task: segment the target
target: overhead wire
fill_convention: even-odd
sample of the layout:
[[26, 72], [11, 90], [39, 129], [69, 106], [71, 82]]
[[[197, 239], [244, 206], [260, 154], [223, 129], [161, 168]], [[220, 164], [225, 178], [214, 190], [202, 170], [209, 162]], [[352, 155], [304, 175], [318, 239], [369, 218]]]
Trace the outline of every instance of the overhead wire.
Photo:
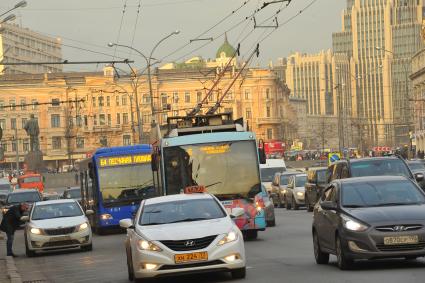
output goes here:
[[[133, 47], [134, 43], [135, 36], [137, 29], [138, 22], [140, 14], [140, 9], [142, 1], [143, 0], [139, 0], [139, 2], [137, 8], [137, 12], [136, 19], [133, 31], [132, 38], [130, 46]], [[131, 49], [130, 48], [129, 58], [131, 58], [133, 50]]]
[[[120, 25], [117, 36], [116, 43], [119, 43], [122, 27], [125, 15], [127, 5], [127, 1], [129, 0], [125, 0], [122, 12], [121, 20]], [[115, 56], [117, 51], [117, 47], [116, 44], [114, 50], [114, 54], [113, 58], [115, 59]]]

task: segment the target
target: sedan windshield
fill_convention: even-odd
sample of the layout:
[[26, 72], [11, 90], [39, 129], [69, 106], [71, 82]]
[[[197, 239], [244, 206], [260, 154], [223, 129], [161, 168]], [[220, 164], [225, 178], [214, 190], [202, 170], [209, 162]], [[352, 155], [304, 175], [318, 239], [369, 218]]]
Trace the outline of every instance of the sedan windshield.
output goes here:
[[281, 175], [280, 180], [280, 185], [288, 185], [289, 181], [290, 181], [290, 177], [294, 175], [286, 174], [288, 175]]
[[143, 208], [143, 212], [140, 218], [140, 225], [154, 225], [167, 224], [181, 222], [186, 222], [206, 220], [211, 219], [222, 218], [226, 216], [226, 214], [215, 200], [211, 199], [202, 199], [196, 200], [190, 199], [192, 200], [184, 200], [148, 205]]
[[7, 201], [7, 203], [11, 204], [12, 203], [17, 203], [32, 202], [36, 202], [41, 200], [40, 195], [36, 192], [24, 192], [26, 193], [21, 193], [9, 194]]
[[83, 213], [80, 207], [74, 202], [70, 202], [68, 203], [61, 203], [42, 205], [36, 205], [32, 213], [32, 220], [42, 220], [56, 218], [69, 217], [82, 216]]
[[413, 178], [412, 177], [407, 167], [404, 162], [398, 159], [388, 159], [384, 160], [370, 160], [355, 162], [352, 163], [351, 166], [352, 177], [377, 176], [381, 176], [385, 175], [392, 176], [404, 176], [409, 178]]
[[404, 205], [425, 204], [425, 197], [413, 183], [409, 181], [403, 181], [379, 181], [363, 182], [343, 184], [342, 189], [342, 206], [347, 207], [364, 207], [381, 206]]

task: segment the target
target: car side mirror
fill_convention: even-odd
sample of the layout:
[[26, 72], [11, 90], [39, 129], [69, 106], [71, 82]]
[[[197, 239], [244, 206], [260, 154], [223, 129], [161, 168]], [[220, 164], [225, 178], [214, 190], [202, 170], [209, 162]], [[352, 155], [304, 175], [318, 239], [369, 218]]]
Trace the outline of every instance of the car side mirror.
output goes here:
[[237, 218], [243, 216], [245, 214], [245, 210], [243, 208], [237, 207], [235, 208], [233, 208], [230, 214], [230, 217], [233, 218]]
[[20, 219], [20, 221], [24, 222], [28, 222], [29, 220], [29, 216], [22, 216]]
[[94, 211], [92, 210], [86, 210], [85, 214], [88, 216], [91, 215], [95, 214], [94, 213]]
[[331, 201], [325, 201], [320, 204], [322, 209], [325, 210], [337, 210], [337, 204]]
[[42, 200], [45, 201], [49, 200], [49, 197], [43, 197]]
[[133, 222], [132, 220], [127, 218], [128, 219], [123, 219], [119, 221], [119, 224], [121, 228], [128, 229], [133, 229], [134, 227]]
[[422, 173], [416, 173], [415, 176], [416, 181], [420, 182], [424, 180], [424, 174]]

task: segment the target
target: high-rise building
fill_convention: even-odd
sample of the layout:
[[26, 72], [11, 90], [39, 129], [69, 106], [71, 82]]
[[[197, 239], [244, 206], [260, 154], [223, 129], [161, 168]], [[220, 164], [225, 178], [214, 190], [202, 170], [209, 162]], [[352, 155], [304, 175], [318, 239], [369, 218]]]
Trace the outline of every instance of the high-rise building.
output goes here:
[[[49, 62], [57, 62], [62, 61], [61, 40], [57, 38], [53, 38], [45, 36], [26, 28], [21, 27], [15, 24], [7, 24], [5, 23], [0, 25], [0, 63]], [[0, 75], [5, 74], [24, 74], [47, 73], [52, 73], [61, 72], [63, 68], [61, 64], [55, 65], [50, 64], [44, 65], [4, 65], [0, 64]]]
[[408, 77], [411, 71], [411, 58], [423, 45], [420, 38], [420, 31], [424, 12], [423, 0], [347, 0], [347, 7], [342, 14], [342, 31], [333, 34], [333, 53], [342, 53], [350, 57], [350, 72], [355, 85], [352, 89], [353, 113], [361, 129], [368, 147], [379, 145], [396, 146], [409, 143], [409, 131], [412, 125], [412, 114], [409, 101], [411, 97], [411, 83]]

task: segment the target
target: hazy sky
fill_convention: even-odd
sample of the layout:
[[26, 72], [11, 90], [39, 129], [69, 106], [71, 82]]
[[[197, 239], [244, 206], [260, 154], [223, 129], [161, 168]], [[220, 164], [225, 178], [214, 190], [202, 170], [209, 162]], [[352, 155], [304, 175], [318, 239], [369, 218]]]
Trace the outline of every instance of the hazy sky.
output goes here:
[[[111, 60], [115, 50], [106, 46], [108, 42], [118, 42], [122, 44], [131, 45], [147, 55], [158, 41], [172, 31], [178, 29], [182, 33], [167, 40], [155, 52], [154, 57], [160, 59], [164, 58], [164, 62], [187, 59], [196, 55], [211, 58], [215, 57], [215, 52], [224, 40], [223, 33], [231, 28], [228, 34], [229, 41], [235, 46], [241, 41], [242, 56], [247, 56], [250, 50], [264, 33], [270, 33], [272, 29], [254, 29], [253, 20], [243, 20], [250, 15], [267, 0], [118, 0], [27, 0], [28, 6], [18, 10], [16, 23], [42, 33], [62, 38], [64, 44], [63, 51], [63, 58], [69, 60]], [[331, 48], [331, 36], [332, 32], [341, 30], [341, 12], [347, 2], [343, 0], [316, 0], [313, 5], [287, 23], [286, 22], [314, 0], [293, 0], [287, 8], [285, 3], [271, 4], [256, 14], [255, 18], [258, 24], [272, 16], [283, 6], [278, 16], [279, 28], [260, 44], [260, 58], [251, 63], [265, 65], [268, 61], [287, 56], [294, 51], [313, 53], [325, 49]], [[192, 53], [193, 50], [209, 42], [203, 41], [194, 42], [169, 57], [163, 58], [210, 28], [246, 2], [247, 4], [201, 38], [213, 37], [215, 41]], [[130, 54], [124, 49], [118, 49], [116, 55], [125, 58], [132, 57], [140, 67], [145, 62], [139, 57]], [[20, 0], [1, 0], [0, 12], [4, 12]], [[71, 67], [66, 70], [92, 70], [101, 67], [93, 65]], [[72, 46], [103, 53], [104, 55], [76, 49]], [[264, 25], [275, 25], [270, 18]], [[137, 12], [139, 3], [141, 3], [139, 15]], [[123, 8], [126, 2], [125, 14]]]

